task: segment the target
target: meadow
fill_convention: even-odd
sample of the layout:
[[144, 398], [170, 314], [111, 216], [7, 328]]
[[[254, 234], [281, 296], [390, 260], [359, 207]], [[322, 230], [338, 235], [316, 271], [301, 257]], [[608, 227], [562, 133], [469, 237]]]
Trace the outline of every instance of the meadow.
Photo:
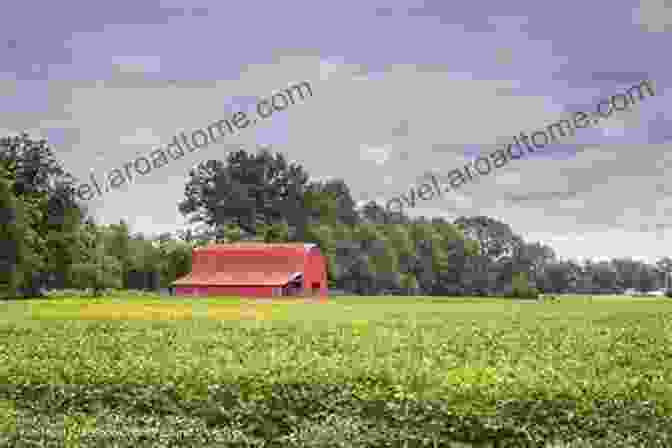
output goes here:
[[672, 300], [665, 298], [596, 297], [568, 296], [554, 303], [491, 298], [386, 297], [337, 297], [325, 303], [263, 303], [231, 298], [173, 298], [121, 296], [96, 299], [72, 297], [0, 302], [0, 446], [198, 446], [356, 447], [383, 446], [465, 447], [470, 446], [611, 447], [672, 446]]

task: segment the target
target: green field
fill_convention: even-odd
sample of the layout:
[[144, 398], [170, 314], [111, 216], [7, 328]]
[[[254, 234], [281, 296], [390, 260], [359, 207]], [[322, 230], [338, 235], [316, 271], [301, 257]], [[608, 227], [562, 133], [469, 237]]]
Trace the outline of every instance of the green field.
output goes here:
[[31, 440], [52, 440], [67, 446], [345, 446], [606, 446], [672, 446], [672, 300], [664, 298], [573, 297], [550, 304], [505, 299], [360, 297], [340, 297], [327, 303], [261, 304], [235, 299], [124, 298], [32, 300], [0, 303], [0, 421], [2, 446], [47, 446], [27, 443]]

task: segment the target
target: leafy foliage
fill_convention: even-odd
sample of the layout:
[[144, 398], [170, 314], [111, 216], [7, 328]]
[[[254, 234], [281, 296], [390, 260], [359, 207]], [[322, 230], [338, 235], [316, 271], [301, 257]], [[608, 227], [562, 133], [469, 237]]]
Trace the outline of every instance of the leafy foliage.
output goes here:
[[515, 275], [513, 280], [512, 291], [512, 295], [517, 298], [532, 299], [532, 298], [537, 299], [539, 295], [538, 289], [530, 287], [526, 272], [522, 272]]

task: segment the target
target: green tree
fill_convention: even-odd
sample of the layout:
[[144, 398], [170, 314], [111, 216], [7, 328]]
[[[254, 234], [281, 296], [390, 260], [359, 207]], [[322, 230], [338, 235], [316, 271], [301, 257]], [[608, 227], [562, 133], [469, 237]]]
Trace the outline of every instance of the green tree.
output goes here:
[[367, 223], [377, 224], [381, 224], [386, 223], [386, 212], [384, 208], [379, 205], [374, 201], [369, 201], [362, 207], [361, 214], [364, 219]]
[[18, 136], [0, 138], [0, 165], [3, 170], [3, 178], [11, 180], [11, 190], [22, 210], [21, 216], [23, 224], [23, 245], [26, 255], [23, 264], [17, 265], [18, 271], [25, 273], [21, 277], [19, 288], [24, 296], [33, 296], [40, 295], [47, 273], [58, 276], [63, 282], [67, 278], [69, 267], [77, 259], [76, 244], [78, 229], [87, 209], [75, 200], [72, 176], [64, 171], [45, 140], [33, 140], [25, 133]]
[[659, 259], [656, 263], [656, 265], [663, 275], [662, 274], [663, 280], [663, 287], [666, 289], [672, 289], [672, 285], [670, 281], [670, 273], [672, 273], [672, 258], [666, 256]]
[[76, 288], [81, 289], [91, 289], [94, 297], [98, 297], [104, 289], [111, 288], [122, 289], [122, 266], [120, 261], [115, 257], [106, 255], [105, 240], [105, 229], [101, 228], [96, 231], [95, 238], [95, 246], [93, 249], [93, 259], [87, 262], [81, 263], [76, 263], [72, 266], [71, 273], [72, 279]]
[[563, 293], [568, 292], [576, 287], [576, 283], [580, 274], [580, 267], [572, 262], [560, 261], [556, 261], [546, 264], [543, 279], [543, 287], [545, 291], [556, 293]]
[[405, 295], [416, 295], [420, 292], [419, 289], [419, 285], [417, 280], [415, 276], [411, 273], [401, 274], [401, 287]]
[[631, 258], [617, 258], [610, 261], [611, 265], [618, 274], [618, 286], [623, 289], [635, 289], [639, 290], [642, 289], [641, 281], [641, 274], [644, 269], [644, 263], [634, 260]]
[[[319, 246], [327, 264], [327, 276], [330, 287], [335, 287], [337, 283], [338, 273], [339, 272], [336, 263], [336, 241], [334, 237], [336, 229], [339, 225], [313, 224], [307, 227], [306, 242], [312, 242]], [[282, 234], [287, 235], [287, 233], [284, 229]]]
[[217, 230], [221, 230], [217, 237], [216, 242], [221, 243], [233, 243], [237, 242], [242, 241], [245, 236], [245, 234], [241, 227], [235, 224], [227, 224], [221, 227]]
[[404, 272], [413, 273], [419, 284], [420, 288], [424, 294], [432, 294], [440, 291], [440, 273], [448, 271], [450, 263], [450, 254], [448, 245], [438, 226], [421, 217], [409, 223], [409, 236], [414, 246], [414, 253], [410, 260], [401, 256], [401, 264], [404, 268]]
[[[319, 185], [318, 190], [322, 192], [330, 194], [335, 200], [336, 208], [336, 221], [352, 227], [359, 223], [361, 220], [356, 208], [355, 202], [351, 195], [350, 190], [343, 179], [331, 179], [324, 182], [318, 182]], [[310, 184], [316, 184], [315, 182]]]
[[389, 242], [380, 229], [377, 235], [377, 239], [373, 241], [368, 249], [369, 257], [374, 275], [376, 280], [376, 290], [387, 289], [397, 289], [401, 287], [401, 279], [399, 269], [399, 257], [393, 246]]
[[187, 274], [191, 271], [192, 252], [192, 246], [182, 241], [173, 239], [167, 240], [159, 240], [159, 249], [161, 261], [160, 268], [160, 286], [163, 288], [169, 287], [172, 282], [181, 277]]
[[275, 223], [266, 227], [264, 231], [264, 242], [269, 243], [284, 243], [289, 241], [289, 228], [286, 223]]
[[25, 272], [25, 254], [28, 248], [25, 239], [25, 225], [23, 217], [23, 212], [20, 202], [13, 193], [12, 182], [9, 178], [9, 173], [0, 165], [0, 296], [5, 298], [16, 297]]
[[331, 237], [333, 242], [326, 250], [329, 257], [330, 271], [332, 286], [343, 289], [347, 289], [345, 280], [348, 270], [354, 262], [355, 258], [361, 251], [361, 246], [353, 242], [353, 230], [350, 226], [339, 223], [331, 227]]
[[41, 214], [34, 204], [28, 203], [16, 195], [13, 186], [14, 181], [10, 173], [0, 165], [0, 284], [0, 288], [5, 289], [3, 295], [10, 297], [30, 296], [39, 295], [35, 290], [40, 286], [35, 281], [35, 273], [40, 272], [44, 265], [44, 255], [39, 249], [41, 244], [44, 240], [31, 224]]
[[188, 216], [191, 223], [202, 223], [211, 228], [231, 223], [237, 224], [247, 235], [257, 235], [259, 219], [266, 224], [274, 222], [281, 218], [288, 220], [297, 219], [297, 223], [289, 222], [301, 231], [305, 220], [305, 213], [296, 215], [297, 210], [301, 211], [304, 189], [308, 180], [308, 175], [299, 164], [289, 164], [281, 153], [273, 155], [268, 149], [263, 149], [252, 155], [242, 149], [228, 155], [226, 161], [208, 161], [200, 171], [192, 170], [185, 189], [185, 199], [179, 203], [178, 208], [183, 215]]
[[513, 233], [509, 225], [502, 222], [486, 216], [477, 216], [475, 217], [461, 217], [456, 220], [454, 224], [464, 233], [465, 237], [478, 241], [481, 253], [481, 255], [485, 256], [494, 261], [503, 256], [513, 256], [516, 250], [522, 245], [523, 241], [521, 237]]
[[512, 283], [513, 291], [512, 293], [513, 297], [524, 298], [538, 298], [538, 292], [535, 288], [531, 286], [526, 272], [520, 272], [514, 275]]
[[339, 221], [339, 217], [345, 215], [343, 209], [343, 200], [341, 199], [339, 205], [339, 199], [337, 191], [328, 184], [317, 182], [311, 182], [307, 185], [303, 200], [303, 206], [308, 211], [310, 218], [312, 224], [323, 224], [334, 225]]
[[614, 268], [612, 264], [606, 261], [602, 261], [591, 265], [592, 275], [592, 281], [597, 288], [596, 292], [611, 293], [617, 288], [620, 282], [618, 271]]
[[514, 272], [524, 271], [529, 273], [533, 283], [537, 282], [538, 278], [543, 276], [545, 266], [556, 259], [556, 255], [554, 250], [550, 246], [544, 245], [538, 242], [532, 243], [523, 242], [515, 248], [511, 260], [514, 265]]
[[102, 291], [108, 288], [120, 289], [122, 287], [121, 270], [121, 266], [119, 262], [116, 258], [108, 256], [103, 256], [98, 263], [77, 263], [72, 266], [71, 274], [75, 285], [77, 289], [91, 289], [94, 297], [101, 296]]
[[44, 239], [46, 246], [45, 269], [57, 282], [58, 287], [65, 288], [70, 277], [70, 269], [73, 264], [78, 262], [82, 256], [79, 250], [79, 242], [80, 234], [79, 230], [82, 224], [81, 212], [78, 208], [68, 207], [59, 212], [58, 223], [50, 225]]
[[117, 224], [113, 224], [107, 227], [104, 233], [106, 254], [115, 257], [119, 262], [121, 266], [121, 273], [125, 289], [128, 287], [127, 280], [128, 273], [131, 269], [132, 263], [132, 256], [130, 248], [130, 241], [131, 237], [128, 225], [123, 219]]

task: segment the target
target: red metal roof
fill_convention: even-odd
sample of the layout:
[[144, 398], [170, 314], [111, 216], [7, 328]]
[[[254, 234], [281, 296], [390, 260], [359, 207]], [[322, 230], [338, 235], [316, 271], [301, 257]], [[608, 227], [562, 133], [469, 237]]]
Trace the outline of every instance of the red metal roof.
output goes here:
[[316, 245], [299, 243], [281, 244], [246, 243], [236, 244], [216, 244], [194, 250], [192, 266], [192, 273], [172, 283], [177, 286], [197, 285], [226, 286], [285, 286], [294, 273], [304, 273], [306, 260], [305, 253]]
[[271, 251], [278, 253], [288, 251], [294, 251], [303, 253], [317, 246], [317, 245], [309, 243], [278, 243], [272, 244], [256, 242], [237, 242], [239, 243], [217, 244], [212, 244], [204, 247], [196, 248], [195, 251], [202, 252], [238, 252], [242, 251], [249, 252], [257, 252], [262, 251], [266, 252]]

